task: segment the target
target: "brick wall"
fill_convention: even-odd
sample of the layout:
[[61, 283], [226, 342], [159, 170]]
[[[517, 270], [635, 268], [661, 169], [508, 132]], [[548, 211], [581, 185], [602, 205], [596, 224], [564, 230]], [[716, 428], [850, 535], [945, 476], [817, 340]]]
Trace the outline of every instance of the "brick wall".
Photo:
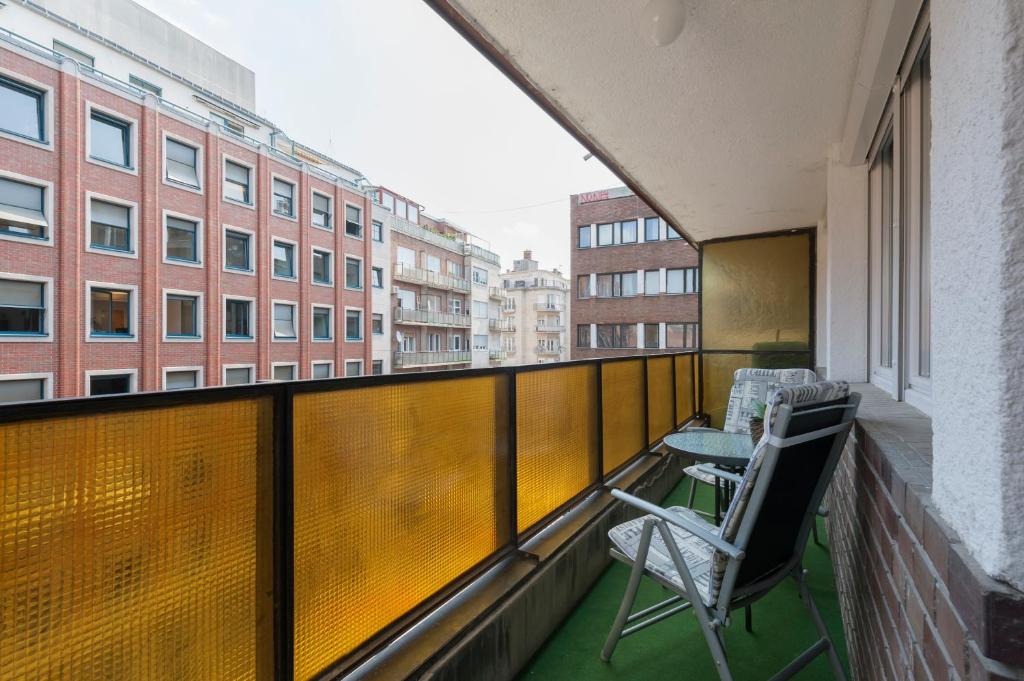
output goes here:
[[1024, 678], [1024, 599], [1021, 594], [987, 577], [964, 549], [956, 535], [943, 521], [931, 501], [931, 420], [904, 403], [896, 403], [873, 386], [856, 386], [864, 396], [858, 422], [830, 489], [828, 527], [852, 669], [857, 679], [995, 680]]

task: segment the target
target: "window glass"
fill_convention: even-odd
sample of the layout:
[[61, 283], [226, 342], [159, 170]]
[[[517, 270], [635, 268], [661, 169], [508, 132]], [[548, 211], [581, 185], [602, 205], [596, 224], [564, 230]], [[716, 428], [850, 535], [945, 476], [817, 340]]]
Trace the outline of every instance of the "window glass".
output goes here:
[[4, 403], [26, 401], [43, 399], [45, 396], [45, 383], [46, 379], [41, 378], [37, 379], [18, 379], [0, 380], [0, 403]]
[[381, 222], [374, 220], [372, 223], [372, 239], [377, 242], [383, 242], [383, 226]]
[[405, 201], [401, 199], [396, 198], [395, 203], [395, 212], [399, 217], [406, 218], [407, 216], [407, 205]]
[[383, 268], [379, 267], [373, 267], [371, 271], [372, 273], [372, 286], [375, 288], [383, 288]]
[[400, 308], [408, 310], [412, 310], [416, 308], [416, 295], [414, 291], [402, 289], [398, 289], [396, 295]]
[[331, 378], [332, 374], [332, 367], [330, 363], [318, 363], [313, 365], [313, 374], [312, 378], [317, 379], [322, 379]]
[[295, 365], [278, 365], [273, 367], [273, 379], [279, 381], [285, 381], [294, 380], [295, 376]]
[[331, 326], [331, 308], [313, 307], [313, 337], [316, 339], [329, 339], [332, 337]]
[[487, 270], [473, 266], [472, 271], [472, 279], [473, 283], [482, 284], [487, 284], [488, 280], [488, 274]]
[[44, 93], [6, 78], [0, 77], [0, 130], [20, 136], [37, 140], [44, 141], [44, 112], [43, 107]]
[[225, 369], [225, 385], [232, 385], [247, 384], [252, 382], [252, 369], [248, 367], [234, 367]]
[[644, 273], [645, 278], [644, 291], [645, 295], [656, 295], [660, 293], [660, 272], [657, 270], [649, 270]]
[[331, 212], [331, 202], [329, 197], [317, 193], [313, 193], [312, 205], [313, 215], [313, 224], [317, 226], [328, 228], [332, 227]]
[[597, 348], [637, 348], [637, 329], [636, 324], [597, 324]]
[[197, 239], [197, 223], [192, 221], [182, 219], [167, 215], [166, 222], [166, 255], [168, 259], [181, 260], [191, 262], [198, 262]]
[[250, 312], [251, 308], [250, 301], [238, 300], [228, 300], [226, 303], [225, 326], [225, 332], [228, 337], [243, 338], [251, 338], [250, 321]]
[[93, 110], [90, 121], [90, 157], [120, 166], [127, 167], [131, 166], [129, 124]]
[[385, 192], [382, 196], [382, 206], [390, 212], [394, 212], [394, 197], [390, 194]]
[[131, 335], [130, 320], [130, 292], [98, 288], [93, 288], [90, 293], [91, 301], [91, 333], [95, 335]]
[[123, 251], [129, 251], [131, 247], [130, 230], [130, 207], [118, 205], [96, 199], [92, 199], [90, 211], [91, 219], [90, 230], [91, 240], [90, 245], [95, 248]]
[[225, 264], [227, 268], [247, 271], [251, 271], [249, 252], [250, 239], [248, 234], [228, 230], [225, 234]]
[[371, 332], [375, 335], [379, 335], [383, 334], [383, 315], [380, 313], [373, 313], [371, 317]]
[[579, 275], [577, 278], [577, 297], [581, 299], [585, 299], [590, 297], [590, 275]]
[[275, 303], [273, 307], [274, 338], [296, 338], [295, 321], [295, 306], [291, 304]]
[[345, 367], [345, 377], [357, 377], [362, 375], [362, 363], [358, 361], [347, 361]]
[[676, 229], [670, 225], [666, 224], [667, 239], [678, 239], [682, 238], [678, 231], [674, 230]]
[[587, 248], [591, 247], [591, 225], [583, 225], [578, 227], [578, 235], [577, 244], [578, 248]]
[[131, 374], [112, 374], [108, 375], [98, 375], [90, 377], [90, 396], [127, 393], [131, 391]]
[[0, 279], [0, 334], [46, 334], [44, 283], [5, 279]]
[[199, 189], [199, 182], [197, 168], [197, 149], [193, 147], [171, 139], [166, 139], [166, 179], [177, 183]]
[[660, 335], [659, 324], [655, 323], [644, 323], [644, 347], [648, 349], [656, 349], [660, 347]]
[[6, 178], [0, 177], [0, 233], [15, 236], [44, 239], [47, 235], [48, 224], [44, 211], [44, 187], [34, 185]]
[[273, 255], [274, 275], [280, 277], [295, 278], [294, 259], [294, 245], [283, 242], [275, 241], [273, 245]]
[[649, 217], [645, 219], [645, 241], [658, 241], [660, 237], [660, 222], [658, 217]]
[[621, 243], [636, 243], [638, 239], [637, 230], [637, 220], [629, 220], [621, 222]]
[[168, 295], [166, 304], [167, 308], [167, 327], [166, 332], [167, 336], [190, 337], [198, 337], [197, 322], [198, 302], [196, 297], [180, 295]]
[[250, 168], [229, 160], [225, 162], [224, 195], [225, 198], [247, 204], [251, 203], [250, 194]]
[[383, 375], [383, 360], [372, 360], [372, 375]]
[[328, 284], [332, 283], [331, 270], [331, 253], [324, 251], [314, 250], [312, 267], [313, 269], [313, 282]]
[[346, 340], [362, 340], [362, 312], [358, 310], [346, 310]]
[[347, 288], [363, 288], [362, 273], [362, 261], [354, 258], [346, 257], [346, 280], [345, 284]]
[[613, 241], [613, 229], [614, 225], [611, 222], [606, 224], [601, 224], [597, 225], [598, 237], [598, 246], [603, 246], [612, 245]]
[[346, 205], [345, 214], [346, 212], [346, 234], [358, 238], [362, 238], [362, 226], [361, 209], [350, 205]]
[[669, 269], [666, 273], [666, 293], [673, 294], [683, 293], [685, 290], [685, 271], [682, 269]]
[[294, 216], [294, 185], [281, 179], [275, 178], [273, 181], [273, 212], [286, 217], [290, 217]]
[[577, 326], [577, 348], [589, 348], [591, 344], [591, 328], [589, 324], [581, 324]]
[[198, 387], [198, 372], [194, 370], [182, 370], [178, 371], [168, 371], [165, 375], [165, 388], [168, 390], [173, 390], [194, 388]]
[[416, 267], [416, 252], [412, 249], [398, 245], [396, 253], [396, 262], [401, 265], [408, 267]]
[[626, 297], [636, 296], [637, 291], [637, 272], [634, 272], [621, 273], [621, 296]]
[[408, 207], [407, 219], [411, 222], [418, 224], [418, 207], [412, 204], [409, 204]]
[[425, 269], [430, 272], [439, 273], [441, 272], [441, 261], [439, 257], [434, 255], [425, 254]]
[[666, 348], [697, 348], [697, 331], [698, 327], [697, 323], [686, 322], [688, 323], [670, 323], [666, 325]]

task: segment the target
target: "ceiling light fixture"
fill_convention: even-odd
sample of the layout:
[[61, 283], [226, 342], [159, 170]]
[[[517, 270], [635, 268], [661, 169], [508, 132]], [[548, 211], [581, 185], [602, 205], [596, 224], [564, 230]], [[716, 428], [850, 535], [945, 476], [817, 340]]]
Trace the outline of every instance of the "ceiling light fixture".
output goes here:
[[685, 26], [687, 9], [685, 0], [650, 0], [643, 11], [643, 20], [651, 22], [651, 38], [656, 46], [667, 46], [676, 40]]

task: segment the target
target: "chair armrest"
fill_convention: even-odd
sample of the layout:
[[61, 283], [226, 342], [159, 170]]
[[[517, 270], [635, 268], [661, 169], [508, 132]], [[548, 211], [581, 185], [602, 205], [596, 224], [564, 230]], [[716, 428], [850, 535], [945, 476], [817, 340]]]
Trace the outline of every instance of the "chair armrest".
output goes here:
[[687, 531], [701, 539], [716, 549], [735, 559], [742, 559], [746, 553], [738, 547], [722, 539], [719, 535], [711, 533], [705, 528], [684, 517], [618, 489], [613, 488], [610, 493], [616, 498], [644, 512], [655, 516]]
[[704, 473], [720, 478], [725, 479], [738, 484], [742, 482], [742, 476], [720, 469], [710, 464], [698, 464], [698, 470]]

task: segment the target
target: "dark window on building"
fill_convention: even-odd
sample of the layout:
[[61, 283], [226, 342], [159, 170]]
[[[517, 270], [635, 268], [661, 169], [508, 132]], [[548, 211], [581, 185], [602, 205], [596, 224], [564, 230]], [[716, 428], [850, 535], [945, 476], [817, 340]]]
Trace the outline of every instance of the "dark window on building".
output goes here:
[[22, 137], [45, 142], [45, 131], [44, 92], [0, 76], [0, 130]]
[[90, 157], [108, 163], [124, 167], [131, 167], [130, 132], [130, 124], [107, 115], [93, 110], [90, 119]]
[[249, 167], [227, 160], [225, 163], [225, 169], [224, 186], [223, 190], [224, 198], [246, 204], [251, 204], [251, 194], [250, 190], [251, 184], [251, 171]]
[[230, 299], [226, 301], [225, 319], [225, 335], [230, 338], [252, 338], [250, 325], [251, 301], [241, 300], [232, 300]]
[[249, 367], [234, 367], [225, 369], [225, 385], [235, 385], [252, 383], [252, 369]]
[[111, 374], [109, 375], [95, 375], [90, 377], [90, 395], [94, 396], [99, 395], [118, 394], [131, 392], [131, 374]]
[[228, 269], [232, 269], [244, 271], [251, 271], [250, 245], [251, 241], [249, 234], [227, 230], [225, 234], [225, 265]]
[[372, 275], [372, 286], [375, 288], [383, 288], [383, 268], [379, 267], [372, 267], [371, 271]]
[[380, 313], [373, 313], [371, 317], [371, 330], [372, 334], [377, 335], [383, 335], [383, 315]]
[[381, 222], [377, 221], [372, 221], [372, 239], [377, 242], [383, 242], [383, 226]]
[[358, 238], [362, 238], [363, 231], [362, 220], [362, 210], [356, 206], [346, 205], [345, 210], [345, 230], [347, 235]]
[[576, 346], [579, 348], [590, 348], [591, 344], [591, 328], [589, 324], [581, 324], [576, 326]]
[[584, 299], [589, 298], [591, 294], [590, 289], [590, 280], [591, 278], [589, 274], [577, 276], [577, 297], [580, 299]]
[[198, 174], [198, 149], [172, 139], [166, 139], [166, 161], [165, 165], [166, 179], [182, 185], [198, 189], [200, 185]]
[[167, 336], [176, 337], [198, 337], [198, 300], [195, 296], [175, 295], [168, 295], [166, 305], [167, 328], [166, 332]]
[[173, 260], [177, 260], [194, 263], [198, 263], [198, 226], [196, 222], [167, 215], [166, 222], [166, 258]]
[[313, 250], [313, 262], [312, 266], [313, 272], [312, 276], [315, 283], [332, 284], [332, 271], [331, 254], [325, 251]]
[[583, 225], [578, 227], [578, 237], [577, 244], [578, 248], [587, 248], [591, 247], [591, 225]]
[[697, 348], [698, 340], [698, 324], [695, 322], [687, 322], [685, 323], [668, 323], [666, 326], [666, 348]]
[[130, 327], [130, 292], [126, 291], [94, 288], [90, 290], [91, 304], [91, 334], [96, 335], [107, 335], [130, 336], [132, 331]]
[[329, 229], [333, 227], [331, 208], [331, 200], [328, 196], [317, 193], [313, 193], [312, 201], [313, 225]]
[[383, 375], [383, 360], [372, 360], [372, 375]]
[[46, 239], [48, 224], [45, 213], [45, 188], [7, 178], [0, 177], [0, 233], [13, 236], [40, 239]]
[[96, 199], [92, 199], [90, 209], [90, 247], [127, 252], [131, 250], [131, 244], [130, 223], [131, 211], [130, 207], [110, 203]]
[[346, 340], [362, 340], [363, 335], [362, 324], [362, 312], [359, 310], [346, 310], [345, 316], [346, 326]]
[[660, 339], [659, 324], [655, 323], [644, 323], [644, 347], [647, 349], [656, 349], [660, 347]]
[[636, 324], [629, 323], [625, 324], [601, 324], [597, 325], [597, 348], [615, 349], [619, 348], [626, 349], [635, 349], [637, 346], [637, 328]]
[[313, 307], [313, 338], [319, 340], [328, 340], [332, 338], [331, 309], [322, 307]]
[[323, 379], [330, 378], [332, 373], [332, 364], [325, 362], [323, 363], [318, 363], [313, 365], [313, 373], [312, 378], [317, 379]]
[[359, 289], [363, 287], [362, 274], [362, 261], [354, 258], [346, 257], [346, 279], [345, 284], [346, 288]]
[[45, 283], [7, 279], [0, 279], [0, 335], [42, 335], [46, 334]]
[[294, 255], [294, 245], [285, 242], [275, 241], [273, 244], [273, 272], [275, 276], [289, 278], [295, 278]]

